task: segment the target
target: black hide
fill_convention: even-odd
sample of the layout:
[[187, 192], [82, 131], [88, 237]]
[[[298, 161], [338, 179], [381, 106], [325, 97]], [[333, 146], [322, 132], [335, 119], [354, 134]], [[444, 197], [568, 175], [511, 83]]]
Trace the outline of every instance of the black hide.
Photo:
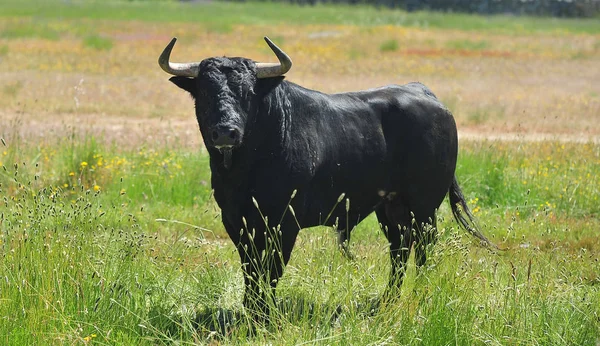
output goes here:
[[[173, 82], [190, 93], [195, 101], [197, 119], [209, 154], [214, 196], [222, 211], [223, 224], [239, 252], [244, 269], [246, 289], [244, 303], [254, 311], [267, 311], [265, 286], [275, 288], [290, 257], [298, 232], [302, 228], [318, 225], [336, 226], [340, 234], [340, 243], [344, 249], [351, 230], [365, 217], [375, 212], [389, 243], [392, 266], [390, 287], [400, 287], [411, 245], [415, 244], [417, 266], [425, 262], [425, 246], [435, 240], [436, 212], [446, 194], [450, 192], [453, 212], [462, 225], [475, 232], [458, 212], [457, 203], [470, 215], [454, 176], [457, 157], [457, 129], [452, 115], [428, 88], [421, 84], [393, 85], [364, 91], [329, 95], [307, 89], [279, 78], [256, 79], [255, 63], [245, 58], [211, 58], [202, 61], [198, 78], [172, 77]], [[219, 147], [215, 142], [217, 128], [234, 129], [240, 135], [231, 146]]]

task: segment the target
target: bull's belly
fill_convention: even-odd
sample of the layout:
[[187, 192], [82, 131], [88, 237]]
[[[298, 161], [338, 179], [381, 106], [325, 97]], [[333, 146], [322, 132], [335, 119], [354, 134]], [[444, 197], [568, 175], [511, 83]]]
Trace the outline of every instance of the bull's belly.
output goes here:
[[304, 209], [300, 222], [300, 226], [304, 228], [322, 225], [331, 226], [335, 226], [341, 229], [352, 228], [362, 220], [372, 213], [378, 205], [383, 201], [380, 192], [382, 190], [374, 187], [372, 189], [346, 193], [336, 189], [338, 191], [323, 191], [315, 192], [312, 196], [308, 196], [305, 200]]

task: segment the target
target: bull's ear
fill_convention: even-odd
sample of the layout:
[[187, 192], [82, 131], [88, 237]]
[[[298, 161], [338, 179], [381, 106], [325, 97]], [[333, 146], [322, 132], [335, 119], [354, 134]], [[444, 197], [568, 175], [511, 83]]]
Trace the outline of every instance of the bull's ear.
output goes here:
[[178, 76], [174, 76], [169, 79], [170, 81], [180, 88], [181, 88], [187, 91], [195, 98], [196, 92], [196, 86], [195, 79], [193, 78], [184, 77]]
[[279, 76], [277, 77], [258, 79], [255, 88], [255, 92], [258, 96], [262, 97], [266, 95], [272, 91], [274, 89], [283, 81], [285, 77], [283, 76]]

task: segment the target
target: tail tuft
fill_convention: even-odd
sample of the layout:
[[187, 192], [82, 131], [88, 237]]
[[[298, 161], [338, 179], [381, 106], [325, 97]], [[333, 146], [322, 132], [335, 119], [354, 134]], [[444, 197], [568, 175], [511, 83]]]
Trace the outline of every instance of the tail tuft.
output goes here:
[[[469, 209], [455, 176], [449, 190], [449, 196], [452, 212], [457, 222], [471, 234], [477, 238], [483, 243], [490, 248], [499, 249], [498, 247], [489, 240], [480, 232], [473, 215]], [[467, 218], [462, 214], [466, 214]]]

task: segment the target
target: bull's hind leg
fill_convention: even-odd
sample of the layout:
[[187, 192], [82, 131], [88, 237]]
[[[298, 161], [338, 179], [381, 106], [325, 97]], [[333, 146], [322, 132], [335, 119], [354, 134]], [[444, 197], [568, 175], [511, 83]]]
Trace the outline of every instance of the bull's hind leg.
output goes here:
[[356, 214], [350, 211], [347, 211], [346, 217], [338, 222], [336, 222], [337, 226], [337, 235], [338, 247], [342, 253], [346, 258], [350, 260], [354, 260], [354, 257], [350, 250], [350, 243], [351, 233], [357, 225], [362, 219], [359, 214]]
[[399, 289], [402, 284], [411, 247], [414, 238], [411, 226], [411, 216], [407, 207], [397, 199], [396, 200], [380, 205], [376, 210], [377, 217], [382, 229], [390, 244], [391, 271], [389, 285], [389, 290]]
[[416, 232], [415, 255], [415, 261], [418, 270], [420, 268], [425, 264], [427, 255], [427, 250], [429, 245], [434, 245], [437, 241], [437, 226], [436, 221], [435, 210], [431, 216], [425, 218], [421, 218], [416, 221], [414, 227]]
[[337, 230], [337, 234], [338, 246], [340, 250], [345, 257], [350, 260], [354, 260], [354, 257], [350, 251], [349, 245], [350, 239], [350, 230], [348, 229], [340, 229], [342, 230]]

